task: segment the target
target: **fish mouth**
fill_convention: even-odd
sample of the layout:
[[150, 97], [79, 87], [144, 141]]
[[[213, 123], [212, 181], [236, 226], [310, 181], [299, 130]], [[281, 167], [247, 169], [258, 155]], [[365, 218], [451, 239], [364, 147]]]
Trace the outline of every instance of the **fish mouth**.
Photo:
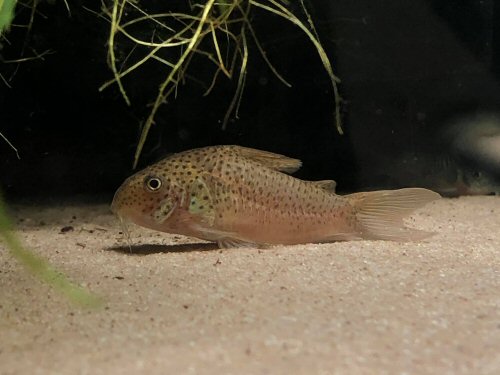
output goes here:
[[124, 196], [122, 193], [122, 187], [120, 187], [115, 194], [111, 203], [110, 208], [111, 211], [119, 220], [123, 229], [125, 225], [131, 223], [141, 225], [141, 221], [142, 223], [140, 212], [137, 211], [136, 207], [130, 206], [127, 202], [127, 195]]

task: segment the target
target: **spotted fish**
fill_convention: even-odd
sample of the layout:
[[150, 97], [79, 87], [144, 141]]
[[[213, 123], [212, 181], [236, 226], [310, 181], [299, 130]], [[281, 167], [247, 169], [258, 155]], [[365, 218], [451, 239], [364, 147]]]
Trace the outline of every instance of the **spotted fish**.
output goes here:
[[212, 146], [174, 154], [152, 165], [128, 178], [117, 191], [112, 202], [112, 211], [120, 217], [141, 226], [160, 231], [194, 237], [218, 243], [220, 247], [261, 246], [279, 244], [290, 244], [330, 242], [342, 240], [373, 239], [403, 241], [426, 238], [430, 233], [404, 227], [403, 219], [416, 209], [440, 197], [436, 192], [420, 188], [411, 188], [340, 195], [335, 194], [335, 184], [334, 180], [316, 181], [304, 181], [288, 175], [301, 167], [300, 160], [269, 152], [238, 146]]

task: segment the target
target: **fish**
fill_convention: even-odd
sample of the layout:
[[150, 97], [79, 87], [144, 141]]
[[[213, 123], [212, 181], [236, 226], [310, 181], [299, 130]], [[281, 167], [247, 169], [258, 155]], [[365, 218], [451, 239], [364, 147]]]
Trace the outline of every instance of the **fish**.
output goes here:
[[440, 131], [439, 138], [442, 142], [443, 146], [449, 149], [450, 153], [458, 160], [460, 160], [495, 177], [500, 178], [500, 113], [480, 111], [479, 112], [467, 115], [458, 116], [445, 125]]
[[397, 159], [387, 158], [378, 164], [373, 170], [382, 170], [382, 174], [372, 176], [371, 180], [363, 182], [367, 185], [377, 183], [381, 190], [387, 186], [411, 186], [417, 184], [421, 187], [427, 188], [447, 197], [456, 197], [466, 195], [500, 195], [500, 174], [495, 175], [479, 163], [470, 162], [443, 152], [430, 152], [428, 153], [414, 153], [402, 154]]
[[286, 245], [368, 239], [373, 240], [418, 241], [433, 234], [429, 232], [405, 227], [404, 218], [425, 204], [440, 198], [439, 194], [425, 188], [410, 188], [354, 193], [346, 195], [336, 195], [336, 182], [332, 180], [311, 181], [301, 180], [290, 175], [301, 167], [301, 160], [274, 153], [235, 145], [222, 145], [194, 149], [170, 155], [126, 179], [116, 192], [110, 208], [119, 218], [153, 230], [183, 235], [217, 243], [220, 248], [239, 247], [267, 247], [275, 245]]

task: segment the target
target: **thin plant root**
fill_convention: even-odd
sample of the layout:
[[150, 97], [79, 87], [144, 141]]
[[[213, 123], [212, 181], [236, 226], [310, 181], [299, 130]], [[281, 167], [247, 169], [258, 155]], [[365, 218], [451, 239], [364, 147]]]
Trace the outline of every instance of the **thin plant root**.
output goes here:
[[[205, 59], [215, 67], [212, 81], [203, 95], [207, 95], [212, 91], [220, 77], [236, 78], [235, 92], [222, 121], [222, 128], [225, 130], [231, 118], [237, 118], [243, 92], [250, 57], [248, 45], [249, 41], [255, 43], [258, 51], [275, 76], [284, 84], [290, 88], [290, 84], [273, 66], [259, 40], [251, 22], [251, 15], [254, 9], [258, 8], [280, 17], [297, 26], [312, 42], [331, 81], [335, 108], [335, 122], [338, 133], [343, 134], [340, 112], [341, 99], [338, 88], [340, 81], [335, 75], [330, 61], [320, 41], [311, 17], [305, 6], [304, 1], [300, 0], [300, 5], [307, 20], [303, 21], [291, 11], [289, 2], [284, 0], [203, 0], [197, 3], [190, 3], [190, 9], [187, 13], [178, 11], [150, 13], [141, 8], [141, 3], [135, 0], [113, 0], [110, 7], [103, 6], [102, 17], [109, 21], [110, 27], [108, 42], [108, 63], [114, 77], [100, 86], [101, 91], [116, 83], [126, 103], [131, 106], [131, 100], [126, 91], [123, 79], [133, 73], [147, 62], [155, 61], [164, 65], [166, 75], [159, 85], [157, 93], [141, 131], [134, 157], [133, 167], [136, 167], [151, 128], [155, 123], [159, 108], [172, 96], [177, 96], [178, 85], [190, 77], [187, 72], [194, 55]], [[118, 47], [122, 42], [135, 46], [125, 58], [119, 56]], [[144, 30], [152, 30], [145, 36]]]
[[[11, 82], [17, 73], [20, 64], [35, 60], [43, 60], [46, 55], [53, 53], [50, 49], [40, 53], [32, 49], [33, 56], [26, 56], [26, 50], [28, 46], [29, 37], [34, 23], [35, 15], [39, 14], [37, 10], [38, 0], [0, 0], [0, 43], [5, 42], [10, 45], [10, 43], [6, 35], [12, 29], [21, 29], [25, 36], [24, 41], [19, 48], [19, 57], [11, 59], [4, 58], [0, 50], [0, 65], [9, 64], [15, 66], [8, 75], [0, 73], [0, 83], [9, 88], [12, 87]], [[16, 14], [24, 10], [29, 11], [29, 19], [26, 24], [16, 23], [12, 22], [16, 20]], [[0, 137], [15, 153], [18, 159], [20, 159], [20, 155], [18, 150], [0, 130]]]

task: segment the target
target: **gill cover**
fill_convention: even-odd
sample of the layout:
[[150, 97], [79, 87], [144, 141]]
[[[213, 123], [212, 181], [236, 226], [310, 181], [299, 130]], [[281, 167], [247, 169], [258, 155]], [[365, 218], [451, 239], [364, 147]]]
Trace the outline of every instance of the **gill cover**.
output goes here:
[[213, 197], [209, 188], [203, 178], [197, 177], [191, 185], [189, 191], [189, 207], [188, 211], [192, 214], [197, 216], [201, 218], [203, 222], [209, 226], [211, 226], [214, 224], [215, 216], [215, 211], [214, 206]]

